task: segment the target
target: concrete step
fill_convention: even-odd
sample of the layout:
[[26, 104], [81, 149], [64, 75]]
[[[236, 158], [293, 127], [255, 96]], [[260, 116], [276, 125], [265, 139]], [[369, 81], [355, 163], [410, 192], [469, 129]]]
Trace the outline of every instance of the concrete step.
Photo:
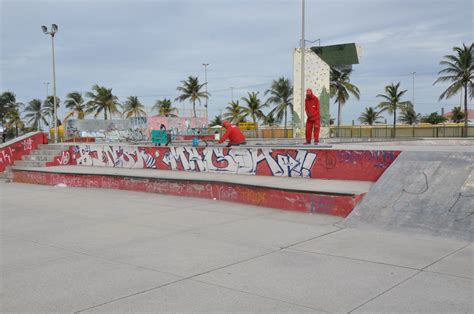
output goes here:
[[40, 144], [39, 147], [39, 149], [44, 150], [67, 150], [69, 147], [69, 145], [59, 144]]
[[54, 159], [54, 155], [24, 155], [26, 156], [22, 156], [22, 160], [27, 161], [51, 161]]
[[64, 150], [52, 149], [45, 150], [41, 149], [37, 149], [39, 150], [35, 150], [31, 151], [30, 155], [41, 156], [56, 156], [60, 155], [63, 151]]
[[45, 167], [46, 163], [45, 161], [33, 161], [17, 160], [19, 161], [15, 161], [14, 165], [16, 166], [29, 167]]

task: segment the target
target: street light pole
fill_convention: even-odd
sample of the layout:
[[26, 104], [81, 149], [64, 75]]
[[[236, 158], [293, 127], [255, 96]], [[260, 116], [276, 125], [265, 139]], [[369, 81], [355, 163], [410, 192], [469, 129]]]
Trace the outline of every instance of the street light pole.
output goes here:
[[205, 88], [206, 96], [207, 96], [205, 100], [206, 116], [207, 120], [208, 118], [208, 87], [207, 72], [207, 68], [209, 65], [209, 63], [203, 63], [203, 65], [205, 69]]
[[54, 134], [54, 142], [57, 143], [58, 141], [57, 115], [57, 107], [56, 86], [55, 65], [55, 58], [54, 41], [54, 37], [58, 30], [58, 26], [56, 24], [52, 24], [50, 33], [45, 25], [41, 26], [42, 29], [44, 34], [51, 35], [52, 49], [52, 61], [53, 83], [53, 104]]
[[304, 94], [305, 96], [305, 0], [302, 0], [302, 23], [301, 27], [302, 27], [301, 41], [300, 45], [301, 49], [301, 105], [300, 116], [301, 130], [305, 129], [304, 128], [305, 102]]

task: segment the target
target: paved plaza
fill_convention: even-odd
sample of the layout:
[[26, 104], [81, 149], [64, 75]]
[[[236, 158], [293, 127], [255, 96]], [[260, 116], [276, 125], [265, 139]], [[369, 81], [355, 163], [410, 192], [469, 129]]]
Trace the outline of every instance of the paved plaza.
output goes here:
[[1, 273], [0, 308], [2, 312], [288, 312], [421, 312], [429, 313], [472, 312], [474, 308], [474, 249], [472, 243], [444, 238], [341, 228], [341, 218], [292, 212], [217, 201], [124, 191], [44, 186], [1, 182], [0, 187], [0, 263]]

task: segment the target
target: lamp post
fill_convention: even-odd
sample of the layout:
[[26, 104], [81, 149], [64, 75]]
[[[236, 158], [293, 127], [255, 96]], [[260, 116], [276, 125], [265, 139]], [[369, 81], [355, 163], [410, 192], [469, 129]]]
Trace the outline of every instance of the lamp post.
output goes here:
[[47, 35], [51, 35], [52, 49], [52, 62], [53, 84], [53, 109], [54, 129], [54, 142], [57, 143], [58, 139], [57, 117], [57, 107], [56, 86], [55, 65], [55, 60], [54, 41], [54, 37], [58, 30], [58, 28], [57, 24], [52, 24], [51, 27], [51, 31], [48, 32], [48, 30], [46, 26], [41, 26], [43, 33]]
[[205, 101], [206, 115], [206, 119], [208, 119], [208, 87], [207, 72], [207, 68], [209, 65], [209, 63], [203, 63], [202, 65], [204, 66], [205, 70], [205, 87], [206, 97]]
[[301, 130], [303, 130], [305, 125], [304, 121], [305, 107], [305, 86], [304, 82], [305, 78], [305, 0], [302, 0], [302, 24], [301, 26], [302, 30], [300, 47], [301, 49], [301, 105], [300, 116]]

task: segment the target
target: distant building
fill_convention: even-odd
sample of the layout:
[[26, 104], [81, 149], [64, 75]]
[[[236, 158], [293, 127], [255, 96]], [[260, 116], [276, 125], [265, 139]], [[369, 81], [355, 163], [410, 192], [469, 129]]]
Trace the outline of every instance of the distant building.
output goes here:
[[[326, 126], [329, 125], [330, 115], [329, 107], [330, 103], [329, 95], [330, 67], [341, 69], [352, 68], [352, 64], [358, 64], [362, 53], [362, 49], [354, 43], [325, 46], [317, 46], [306, 49], [305, 54], [305, 90], [310, 87], [316, 95], [320, 98], [321, 106], [321, 123]], [[293, 99], [295, 116], [293, 121], [299, 120], [301, 111], [301, 48], [296, 48], [293, 53], [293, 80], [294, 84]], [[303, 117], [305, 121], [306, 116]]]
[[[474, 109], [468, 109], [468, 120], [473, 121], [474, 121]], [[444, 117], [449, 119], [451, 118], [452, 112], [448, 112], [443, 114]], [[463, 106], [461, 106], [461, 108], [464, 112], [463, 107]]]

